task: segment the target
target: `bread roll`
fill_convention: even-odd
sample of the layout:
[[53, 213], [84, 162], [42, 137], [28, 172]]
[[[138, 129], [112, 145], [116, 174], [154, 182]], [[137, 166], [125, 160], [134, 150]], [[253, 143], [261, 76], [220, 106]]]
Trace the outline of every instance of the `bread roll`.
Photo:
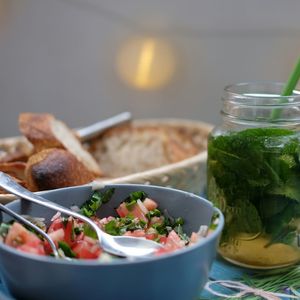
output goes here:
[[57, 148], [66, 149], [76, 157], [89, 171], [98, 176], [100, 176], [101, 172], [98, 164], [91, 154], [83, 148], [79, 140], [71, 129], [70, 129], [62, 122], [54, 118], [54, 116], [50, 114], [21, 113], [19, 117], [19, 127], [24, 136], [32, 143], [36, 152], [46, 149], [53, 148]]
[[28, 161], [25, 172], [26, 179], [28, 188], [32, 191], [36, 191], [60, 188], [65, 187], [85, 184], [95, 179], [95, 175], [91, 172], [72, 154], [67, 150], [55, 148], [43, 150], [31, 156]]

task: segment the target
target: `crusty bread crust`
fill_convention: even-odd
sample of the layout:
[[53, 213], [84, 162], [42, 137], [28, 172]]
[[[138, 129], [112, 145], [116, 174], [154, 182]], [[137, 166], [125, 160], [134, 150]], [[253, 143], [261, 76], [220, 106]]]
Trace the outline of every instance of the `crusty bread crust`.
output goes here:
[[56, 119], [53, 115], [49, 114], [21, 113], [19, 117], [19, 124], [20, 130], [33, 145], [36, 152], [51, 148], [57, 148], [66, 149], [76, 157], [89, 171], [98, 176], [100, 176], [101, 172], [98, 164], [91, 154], [83, 148], [79, 140], [71, 129], [70, 129], [62, 122]]
[[[19, 161], [21, 162], [12, 162], [0, 163], [0, 171], [8, 174], [18, 183], [25, 187], [26, 187], [26, 185], [25, 172], [26, 164], [27, 163]], [[7, 193], [6, 191], [0, 188], [0, 194], [3, 194]]]
[[24, 137], [9, 137], [11, 138], [7, 138], [1, 139], [0, 146], [0, 163], [16, 162], [21, 161], [27, 161], [28, 157], [28, 156], [32, 154], [33, 148], [32, 144], [28, 142], [28, 140]]
[[8, 174], [21, 180], [25, 180], [25, 172], [26, 164], [27, 163], [19, 161], [21, 162], [16, 162], [0, 163], [0, 171], [4, 172]]
[[29, 113], [21, 113], [19, 116], [19, 128], [22, 134], [33, 144], [35, 152], [38, 152], [45, 149], [50, 148], [64, 148], [61, 141], [57, 140], [51, 128], [51, 124], [54, 119], [53, 115], [45, 113], [41, 114]]
[[55, 148], [43, 150], [31, 156], [28, 161], [25, 173], [28, 188], [32, 191], [46, 190], [78, 185], [85, 184], [93, 180], [97, 177], [91, 173], [76, 157], [67, 150]]

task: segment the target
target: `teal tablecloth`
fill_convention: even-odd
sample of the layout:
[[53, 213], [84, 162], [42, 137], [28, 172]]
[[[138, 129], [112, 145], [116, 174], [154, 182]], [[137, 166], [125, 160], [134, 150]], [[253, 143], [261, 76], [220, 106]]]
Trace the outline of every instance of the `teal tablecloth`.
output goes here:
[[[243, 268], [237, 267], [227, 262], [221, 258], [217, 257], [212, 266], [209, 277], [209, 280], [236, 280], [238, 281], [246, 275], [252, 276], [250, 275], [254, 272], [253, 271]], [[214, 299], [221, 299], [204, 290], [201, 294], [199, 300]], [[227, 292], [223, 289], [222, 288], [222, 292]]]
[[[276, 289], [276, 292], [285, 294], [287, 296], [279, 299], [283, 299], [288, 300], [293, 298], [288, 296], [293, 294], [293, 297], [296, 297], [287, 286], [283, 283], [282, 278], [287, 278], [287, 274], [291, 269], [287, 268], [283, 269], [279, 269], [274, 271], [265, 271], [253, 270], [235, 266], [229, 263], [220, 257], [217, 257], [212, 266], [209, 276], [209, 281], [222, 280], [230, 280], [234, 281], [239, 282], [248, 278], [255, 278], [257, 283], [257, 278], [263, 279], [264, 283], [268, 279]], [[209, 300], [213, 299], [216, 300], [220, 299], [224, 299], [224, 297], [218, 297], [212, 294], [205, 290], [204, 289], [198, 300]], [[300, 290], [298, 289], [300, 285], [299, 274], [300, 276], [300, 266], [298, 267], [295, 266], [296, 270], [293, 274], [298, 274], [292, 277], [293, 285], [297, 286], [298, 295], [300, 295]], [[222, 287], [216, 286], [215, 290], [227, 295], [231, 295], [237, 293], [237, 290], [232, 290]], [[266, 298], [257, 297], [252, 294], [248, 294], [244, 299], [264, 299]], [[300, 300], [300, 296], [296, 299]], [[276, 279], [273, 277], [276, 276]], [[279, 284], [277, 283], [282, 282]]]

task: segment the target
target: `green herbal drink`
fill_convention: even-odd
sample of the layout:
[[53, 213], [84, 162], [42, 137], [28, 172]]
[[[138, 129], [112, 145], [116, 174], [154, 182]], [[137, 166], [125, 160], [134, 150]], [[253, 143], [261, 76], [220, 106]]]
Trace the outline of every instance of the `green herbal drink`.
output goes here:
[[[223, 211], [225, 218], [225, 225], [219, 247], [220, 254], [228, 260], [241, 265], [258, 268], [271, 268], [294, 264], [300, 261], [300, 135], [298, 123], [288, 121], [277, 123], [269, 122], [270, 107], [261, 109], [262, 104], [248, 102], [244, 99], [230, 99], [230, 104], [223, 107], [223, 113], [224, 123], [213, 131], [208, 139], [207, 184], [208, 199]], [[288, 112], [283, 110], [284, 121], [292, 114], [293, 110]], [[236, 105], [232, 106], [234, 101]]]
[[300, 151], [299, 136], [290, 130], [271, 128], [256, 128], [217, 137], [210, 137], [208, 145], [208, 198], [221, 208], [225, 215], [226, 224], [220, 244], [220, 252], [229, 259], [236, 260], [243, 264], [267, 266], [289, 264], [297, 262], [300, 258], [299, 232], [300, 218], [300, 164], [299, 157]]

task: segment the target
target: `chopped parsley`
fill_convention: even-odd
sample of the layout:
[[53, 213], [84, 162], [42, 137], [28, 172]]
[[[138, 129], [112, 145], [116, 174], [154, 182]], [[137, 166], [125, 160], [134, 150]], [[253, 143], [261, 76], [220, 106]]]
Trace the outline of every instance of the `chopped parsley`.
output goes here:
[[2, 223], [0, 225], [0, 236], [5, 237], [7, 234], [11, 226], [10, 224]]
[[136, 218], [130, 218], [126, 217], [122, 218], [117, 217], [105, 224], [104, 229], [108, 234], [115, 235], [121, 235], [123, 234], [127, 231], [132, 231], [136, 230], [145, 229], [147, 226], [147, 222], [140, 220]]
[[116, 220], [112, 220], [108, 222], [105, 226], [105, 230], [107, 233], [115, 236], [120, 235], [120, 228], [117, 224]]
[[160, 217], [161, 215], [161, 211], [159, 209], [155, 209], [150, 211], [146, 214], [146, 216], [149, 220], [150, 219], [153, 217]]
[[76, 254], [75, 254], [67, 243], [63, 241], [58, 241], [58, 247], [64, 252], [65, 256], [72, 258], [75, 258], [76, 256]]
[[131, 203], [129, 202], [140, 200], [142, 201], [146, 199], [147, 198], [147, 194], [143, 191], [138, 191], [130, 193], [128, 197], [124, 200], [127, 203]]
[[190, 240], [190, 239], [187, 234], [183, 232], [183, 229], [181, 225], [180, 224], [175, 227], [174, 228], [175, 231], [178, 235], [185, 243], [186, 244], [188, 244]]
[[92, 238], [97, 239], [98, 239], [98, 237], [96, 233], [93, 228], [89, 225], [88, 224], [84, 224], [83, 227], [83, 231], [84, 235], [85, 235]]
[[89, 217], [95, 216], [98, 209], [99, 209], [101, 205], [108, 202], [111, 198], [115, 190], [114, 188], [110, 188], [103, 192], [95, 191], [92, 195], [90, 199], [83, 204], [80, 208], [81, 213], [86, 216]]
[[129, 202], [125, 202], [125, 204], [126, 208], [130, 211], [132, 211], [135, 206], [137, 202], [136, 200], [132, 200]]

